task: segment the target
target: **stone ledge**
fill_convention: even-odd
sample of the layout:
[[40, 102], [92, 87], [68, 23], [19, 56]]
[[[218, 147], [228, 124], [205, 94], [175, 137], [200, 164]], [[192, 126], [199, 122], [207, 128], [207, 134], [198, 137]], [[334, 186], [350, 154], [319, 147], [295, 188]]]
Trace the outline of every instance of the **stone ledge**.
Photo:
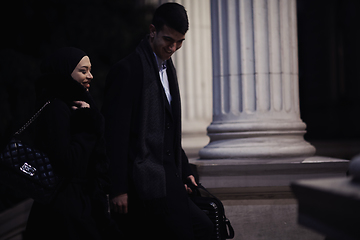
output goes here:
[[0, 214], [0, 240], [11, 239], [22, 239], [22, 234], [25, 229], [28, 217], [33, 201], [31, 198], [20, 203], [14, 207], [5, 211]]
[[256, 187], [234, 188], [210, 188], [211, 193], [221, 200], [244, 200], [248, 199], [249, 200], [272, 199], [294, 199], [294, 196], [289, 186], [284, 186], [282, 187]]
[[320, 179], [312, 180], [303, 180], [292, 183], [291, 187], [299, 203], [298, 214], [298, 220], [300, 224], [323, 234], [333, 239], [352, 240], [360, 239], [360, 230], [358, 226], [360, 219], [360, 184], [352, 182], [351, 178], [346, 178], [341, 178]]
[[206, 187], [210, 189], [215, 188], [237, 188], [252, 187], [289, 186], [292, 181], [303, 179], [346, 176], [348, 166], [350, 161], [346, 160], [324, 157], [310, 157], [305, 159], [301, 158], [279, 159], [230, 159], [206, 160], [190, 159], [190, 163], [194, 164], [198, 173], [200, 182]]

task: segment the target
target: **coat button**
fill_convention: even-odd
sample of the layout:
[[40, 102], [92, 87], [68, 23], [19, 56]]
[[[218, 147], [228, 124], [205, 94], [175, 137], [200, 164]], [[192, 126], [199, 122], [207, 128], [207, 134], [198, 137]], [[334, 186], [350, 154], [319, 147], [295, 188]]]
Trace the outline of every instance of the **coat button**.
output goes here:
[[170, 150], [167, 150], [166, 153], [169, 157], [171, 155]]
[[166, 126], [167, 129], [170, 129], [170, 123], [167, 123]]

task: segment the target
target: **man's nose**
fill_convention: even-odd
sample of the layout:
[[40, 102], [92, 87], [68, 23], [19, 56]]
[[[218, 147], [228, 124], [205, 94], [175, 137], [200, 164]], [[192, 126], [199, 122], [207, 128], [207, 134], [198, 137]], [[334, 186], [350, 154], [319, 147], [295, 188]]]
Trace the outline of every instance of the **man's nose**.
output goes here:
[[177, 51], [176, 50], [176, 45], [177, 44], [173, 43], [169, 46], [169, 50], [171, 50], [173, 52]]

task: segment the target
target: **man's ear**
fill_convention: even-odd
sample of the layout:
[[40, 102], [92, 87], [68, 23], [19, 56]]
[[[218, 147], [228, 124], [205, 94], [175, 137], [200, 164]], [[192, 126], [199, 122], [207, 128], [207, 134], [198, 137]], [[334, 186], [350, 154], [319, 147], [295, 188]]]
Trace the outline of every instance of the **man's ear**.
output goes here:
[[150, 37], [153, 38], [155, 37], [156, 28], [155, 27], [153, 24], [150, 24], [149, 29], [150, 33]]

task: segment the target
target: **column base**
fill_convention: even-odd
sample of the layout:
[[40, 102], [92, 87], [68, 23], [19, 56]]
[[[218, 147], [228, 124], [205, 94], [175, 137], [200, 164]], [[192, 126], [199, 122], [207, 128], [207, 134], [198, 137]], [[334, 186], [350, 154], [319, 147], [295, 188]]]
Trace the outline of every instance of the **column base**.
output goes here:
[[230, 139], [220, 140], [211, 142], [206, 146], [200, 150], [199, 155], [201, 159], [233, 159], [235, 158], [240, 160], [244, 159], [259, 158], [265, 159], [274, 158], [287, 158], [300, 157], [305, 158], [314, 155], [316, 150], [313, 146], [305, 141], [302, 136], [291, 136], [285, 137], [282, 135], [280, 136], [252, 137], [250, 138]]
[[208, 128], [208, 135], [210, 138], [210, 143], [199, 151], [199, 155], [201, 159], [245, 159], [254, 158], [258, 159], [281, 158], [292, 158], [296, 157], [305, 158], [314, 155], [316, 150], [313, 146], [304, 140], [303, 135], [307, 132], [305, 131], [306, 125], [301, 121], [272, 121], [257, 122], [223, 123], [212, 123]]

